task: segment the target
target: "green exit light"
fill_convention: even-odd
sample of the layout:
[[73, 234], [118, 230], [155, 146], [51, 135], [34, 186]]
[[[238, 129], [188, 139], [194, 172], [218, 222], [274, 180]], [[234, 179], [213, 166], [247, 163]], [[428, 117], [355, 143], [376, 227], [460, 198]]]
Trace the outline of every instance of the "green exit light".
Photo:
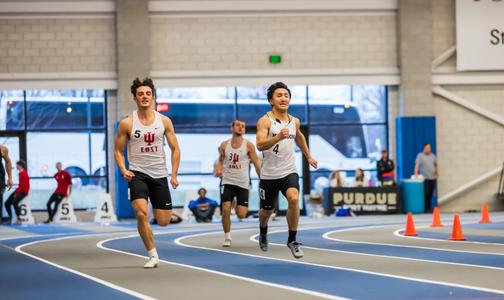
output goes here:
[[269, 58], [269, 62], [272, 64], [277, 64], [281, 63], [282, 58], [281, 55], [270, 55]]

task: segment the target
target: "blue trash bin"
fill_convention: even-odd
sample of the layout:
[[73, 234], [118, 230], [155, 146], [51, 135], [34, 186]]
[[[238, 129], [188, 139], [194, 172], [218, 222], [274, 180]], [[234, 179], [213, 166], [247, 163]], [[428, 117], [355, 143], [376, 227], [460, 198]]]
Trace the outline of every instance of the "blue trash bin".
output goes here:
[[423, 180], [404, 179], [401, 182], [403, 201], [403, 212], [406, 213], [410, 212], [415, 214], [424, 213], [424, 185]]

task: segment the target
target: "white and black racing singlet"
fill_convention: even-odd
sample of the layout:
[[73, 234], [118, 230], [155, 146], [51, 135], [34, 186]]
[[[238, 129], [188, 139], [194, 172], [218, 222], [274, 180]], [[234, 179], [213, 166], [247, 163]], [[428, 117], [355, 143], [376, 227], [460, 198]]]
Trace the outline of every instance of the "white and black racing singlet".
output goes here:
[[269, 149], [263, 151], [263, 160], [260, 175], [261, 179], [279, 179], [293, 173], [297, 173], [294, 153], [296, 145], [295, 141], [296, 133], [296, 125], [294, 119], [289, 116], [289, 121], [285, 122], [273, 119], [269, 114], [267, 114], [270, 120], [271, 126], [268, 134], [268, 138], [274, 137], [284, 128], [289, 128], [289, 135]]
[[157, 111], [154, 111], [155, 116], [154, 121], [151, 125], [143, 125], [140, 121], [138, 117], [137, 111], [133, 111], [132, 115], [133, 123], [132, 130], [130, 134], [130, 139], [128, 143], [128, 154], [129, 170], [138, 171], [146, 174], [153, 178], [160, 178], [167, 177], [168, 173], [165, 153], [163, 148], [165, 137], [165, 128], [160, 115]]

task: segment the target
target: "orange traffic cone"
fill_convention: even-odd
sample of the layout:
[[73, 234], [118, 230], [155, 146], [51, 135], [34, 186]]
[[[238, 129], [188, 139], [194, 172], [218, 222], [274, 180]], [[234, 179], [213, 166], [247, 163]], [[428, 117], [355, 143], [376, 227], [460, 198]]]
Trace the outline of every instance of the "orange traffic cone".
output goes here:
[[463, 236], [461, 225], [460, 222], [460, 219], [458, 215], [455, 215], [454, 217], [454, 221], [453, 225], [452, 234], [449, 240], [462, 241], [467, 239]]
[[490, 223], [492, 222], [489, 217], [488, 209], [488, 205], [486, 204], [484, 204], [482, 208], [482, 217], [479, 223]]
[[411, 212], [409, 212], [407, 216], [407, 220], [406, 229], [404, 233], [402, 234], [405, 236], [416, 236], [418, 235], [416, 232], [413, 220], [413, 217]]
[[439, 209], [438, 207], [435, 207], [433, 213], [433, 220], [431, 225], [429, 226], [432, 227], [442, 227], [444, 226], [441, 222], [440, 218]]

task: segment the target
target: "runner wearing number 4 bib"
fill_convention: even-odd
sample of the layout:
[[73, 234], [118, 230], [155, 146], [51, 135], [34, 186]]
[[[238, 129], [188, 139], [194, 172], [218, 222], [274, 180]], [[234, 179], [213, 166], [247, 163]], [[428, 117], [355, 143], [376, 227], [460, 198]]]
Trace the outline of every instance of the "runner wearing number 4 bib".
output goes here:
[[[61, 202], [64, 198], [69, 196], [71, 192], [72, 182], [72, 177], [67, 171], [62, 169], [62, 165], [60, 161], [56, 163], [56, 168], [58, 172], [53, 176], [57, 182], [57, 188], [51, 196], [46, 205], [47, 206], [48, 218], [44, 223], [47, 224], [53, 221], [55, 215], [58, 207]], [[54, 202], [54, 207], [52, 208], [51, 206]]]
[[[123, 177], [129, 183], [131, 204], [136, 214], [138, 231], [148, 252], [149, 259], [143, 268], [156, 268], [159, 262], [159, 258], [155, 246], [153, 233], [149, 223], [148, 210], [148, 201], [151, 201], [155, 218], [159, 226], [165, 226], [170, 223], [172, 208], [171, 198], [168, 183], [168, 173], [165, 154], [163, 147], [165, 138], [171, 151], [171, 164], [172, 170], [170, 182], [174, 190], [178, 185], [177, 175], [180, 162], [180, 151], [171, 119], [156, 112], [153, 107], [154, 102], [155, 88], [151, 79], [147, 78], [140, 82], [138, 78], [132, 82], [131, 90], [138, 109], [119, 123], [115, 144], [115, 159]], [[124, 148], [128, 143], [128, 152], [129, 170], [125, 167]]]
[[311, 155], [304, 136], [300, 129], [300, 120], [287, 114], [291, 98], [291, 92], [284, 83], [278, 82], [269, 87], [267, 93], [268, 100], [272, 107], [271, 111], [259, 119], [257, 127], [256, 143], [258, 150], [262, 151], [264, 157], [261, 170], [259, 190], [260, 206], [259, 218], [260, 225], [259, 245], [262, 251], [267, 251], [268, 245], [267, 234], [268, 222], [278, 199], [278, 193], [281, 192], [287, 198], [288, 208], [286, 216], [289, 229], [289, 234], [287, 245], [295, 258], [300, 258], [304, 255], [296, 238], [299, 216], [299, 186], [294, 154], [296, 143], [312, 167], [317, 168], [317, 162]]

